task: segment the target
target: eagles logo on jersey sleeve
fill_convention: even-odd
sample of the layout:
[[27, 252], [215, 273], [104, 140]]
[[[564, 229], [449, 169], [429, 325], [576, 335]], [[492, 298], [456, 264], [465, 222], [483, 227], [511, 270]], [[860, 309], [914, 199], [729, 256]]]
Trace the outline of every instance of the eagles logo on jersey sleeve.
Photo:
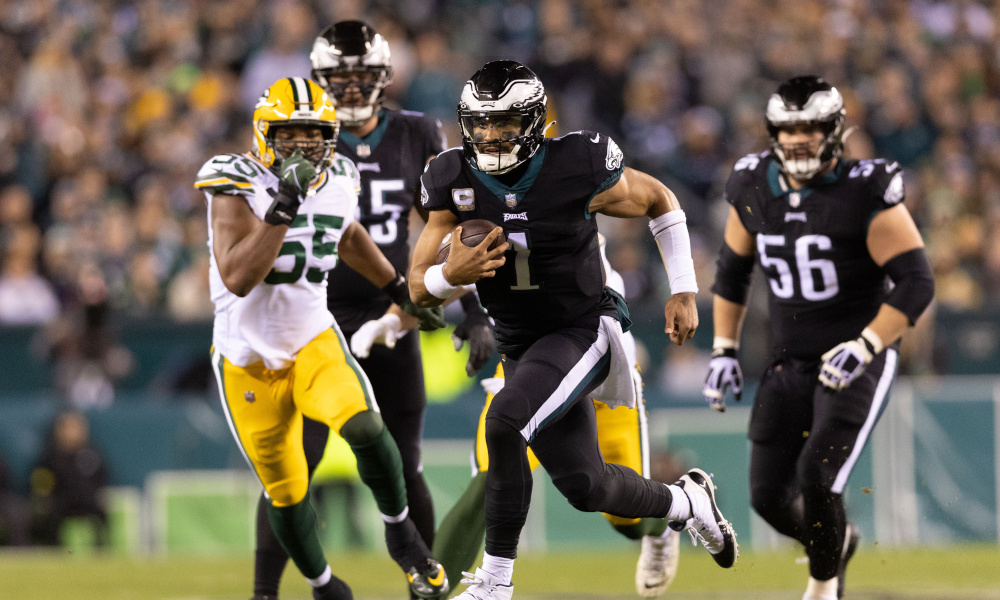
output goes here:
[[851, 167], [847, 175], [847, 179], [857, 179], [866, 185], [874, 213], [891, 207], [902, 202], [905, 198], [903, 172], [898, 162], [881, 159], [852, 161], [847, 164]]
[[[590, 179], [596, 188], [595, 195], [613, 187], [618, 181], [624, 171], [624, 159], [623, 152], [614, 140], [607, 136], [596, 132], [584, 130], [567, 134], [559, 138], [555, 138], [553, 142], [558, 141], [571, 156], [589, 156]], [[554, 145], [550, 141], [549, 146]]]

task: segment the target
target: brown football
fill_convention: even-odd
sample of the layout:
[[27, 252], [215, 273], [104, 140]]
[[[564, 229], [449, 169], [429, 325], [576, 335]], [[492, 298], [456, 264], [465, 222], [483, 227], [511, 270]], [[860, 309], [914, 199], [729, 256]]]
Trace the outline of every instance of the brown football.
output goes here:
[[[470, 247], [474, 247], [480, 244], [486, 237], [497, 225], [485, 219], [474, 219], [460, 223], [462, 233], [461, 237], [463, 244]], [[442, 241], [437, 252], [436, 259], [436, 264], [441, 264], [445, 263], [449, 256], [452, 237], [453, 232], [449, 232]], [[505, 242], [505, 236], [501, 233], [487, 249], [493, 249]]]

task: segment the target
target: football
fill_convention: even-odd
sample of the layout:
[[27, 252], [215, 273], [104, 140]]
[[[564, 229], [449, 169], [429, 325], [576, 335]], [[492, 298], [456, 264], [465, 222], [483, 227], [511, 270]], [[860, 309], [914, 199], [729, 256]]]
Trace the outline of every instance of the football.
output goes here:
[[[461, 239], [463, 244], [467, 246], [472, 247], [479, 245], [486, 237], [497, 225], [485, 219], [473, 219], [460, 224], [462, 231]], [[442, 241], [437, 252], [436, 260], [436, 264], [443, 264], [449, 257], [453, 232], [449, 232]], [[488, 248], [490, 250], [504, 243], [505, 243], [505, 236], [501, 233]]]

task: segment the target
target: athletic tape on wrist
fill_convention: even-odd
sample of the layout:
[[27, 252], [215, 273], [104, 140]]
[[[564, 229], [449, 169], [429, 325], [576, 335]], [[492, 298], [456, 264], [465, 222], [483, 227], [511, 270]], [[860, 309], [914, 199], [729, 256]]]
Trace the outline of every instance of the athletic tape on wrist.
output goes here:
[[689, 232], [686, 226], [686, 216], [683, 210], [678, 209], [664, 214], [650, 220], [649, 227], [654, 236], [667, 272], [670, 284], [671, 294], [686, 293], [697, 293], [698, 289], [691, 252]]
[[424, 283], [425, 287], [429, 293], [438, 298], [444, 300], [450, 298], [453, 293], [457, 290], [457, 286], [449, 284], [443, 274], [443, 265], [435, 265], [427, 269], [424, 275]]

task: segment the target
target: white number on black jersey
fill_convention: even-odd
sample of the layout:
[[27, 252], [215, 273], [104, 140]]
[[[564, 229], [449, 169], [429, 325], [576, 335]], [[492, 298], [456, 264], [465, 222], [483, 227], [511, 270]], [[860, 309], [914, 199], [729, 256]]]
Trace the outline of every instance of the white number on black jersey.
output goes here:
[[[768, 277], [772, 292], [777, 296], [784, 299], [792, 298], [795, 293], [794, 279], [792, 269], [798, 270], [802, 298], [811, 301], [822, 301], [835, 297], [840, 290], [834, 262], [828, 259], [809, 257], [812, 249], [827, 251], [833, 247], [829, 236], [810, 234], [794, 240], [795, 265], [790, 265], [786, 259], [769, 255], [767, 251], [768, 247], [785, 247], [787, 238], [783, 235], [771, 235], [757, 234], [757, 247], [761, 264], [765, 269], [774, 268], [778, 277]], [[817, 276], [822, 285], [817, 286]]]

